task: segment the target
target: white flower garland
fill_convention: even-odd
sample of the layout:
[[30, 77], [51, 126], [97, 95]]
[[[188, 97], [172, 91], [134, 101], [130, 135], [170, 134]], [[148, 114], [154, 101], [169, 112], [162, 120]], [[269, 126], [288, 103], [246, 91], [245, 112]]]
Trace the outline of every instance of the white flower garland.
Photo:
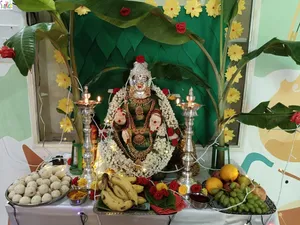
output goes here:
[[[116, 171], [125, 173], [129, 176], [140, 176], [149, 177], [159, 172], [166, 167], [172, 156], [175, 147], [171, 145], [171, 144], [167, 138], [166, 126], [174, 129], [178, 129], [178, 123], [169, 101], [159, 87], [152, 85], [152, 89], [156, 94], [159, 98], [158, 102], [161, 109], [162, 114], [164, 121], [167, 124], [162, 124], [160, 128], [157, 133], [157, 136], [154, 142], [152, 151], [147, 155], [145, 160], [142, 163], [142, 165], [138, 165], [132, 160], [126, 156], [113, 139], [111, 135], [108, 136], [108, 138], [100, 142], [98, 146], [98, 150], [107, 166], [112, 169]], [[114, 116], [117, 110], [123, 103], [125, 99], [126, 95], [126, 89], [125, 87], [118, 91], [109, 104], [109, 108], [105, 120], [106, 126], [112, 127], [113, 121]]]

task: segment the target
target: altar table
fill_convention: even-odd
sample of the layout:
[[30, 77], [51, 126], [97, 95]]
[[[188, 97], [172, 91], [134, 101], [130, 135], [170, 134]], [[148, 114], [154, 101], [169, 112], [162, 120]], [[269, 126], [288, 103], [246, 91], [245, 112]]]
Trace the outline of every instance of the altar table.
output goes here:
[[[250, 216], [232, 215], [226, 214], [209, 209], [199, 210], [191, 208], [187, 208], [176, 214], [168, 216], [158, 215], [99, 215], [93, 212], [93, 201], [87, 200], [87, 202], [80, 206], [71, 206], [67, 198], [66, 198], [58, 202], [50, 205], [46, 205], [38, 207], [23, 207], [15, 206], [17, 222], [14, 215], [14, 209], [8, 204], [5, 205], [10, 221], [10, 225], [82, 225], [79, 214], [83, 212], [89, 217], [85, 225], [153, 225], [244, 225], [249, 217]], [[261, 225], [261, 216], [252, 216], [252, 225]], [[264, 216], [265, 223], [269, 216]]]

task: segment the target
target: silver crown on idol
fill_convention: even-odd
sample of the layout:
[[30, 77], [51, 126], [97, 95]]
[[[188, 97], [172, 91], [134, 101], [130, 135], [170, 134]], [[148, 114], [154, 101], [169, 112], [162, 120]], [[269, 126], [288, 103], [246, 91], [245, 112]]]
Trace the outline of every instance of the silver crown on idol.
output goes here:
[[131, 69], [129, 79], [130, 86], [134, 86], [138, 84], [147, 84], [145, 85], [149, 87], [151, 86], [152, 78], [151, 73], [148, 69], [148, 64], [145, 60], [143, 56], [137, 56], [134, 65], [133, 69]]

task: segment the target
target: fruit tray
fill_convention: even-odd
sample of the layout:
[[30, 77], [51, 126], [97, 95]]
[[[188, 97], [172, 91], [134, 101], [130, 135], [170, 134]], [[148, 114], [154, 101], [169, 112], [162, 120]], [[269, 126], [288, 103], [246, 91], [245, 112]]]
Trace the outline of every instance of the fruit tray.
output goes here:
[[156, 215], [156, 213], [152, 210], [150, 209], [150, 205], [149, 203], [145, 203], [141, 205], [132, 207], [131, 209], [124, 212], [111, 211], [103, 202], [101, 198], [98, 198], [94, 205], [94, 211], [96, 214], [107, 215]]

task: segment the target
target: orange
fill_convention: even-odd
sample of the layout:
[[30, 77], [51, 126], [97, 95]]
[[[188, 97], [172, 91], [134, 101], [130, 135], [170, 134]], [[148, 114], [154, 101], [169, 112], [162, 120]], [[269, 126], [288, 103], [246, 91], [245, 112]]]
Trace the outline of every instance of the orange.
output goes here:
[[232, 181], [232, 182], [236, 180], [239, 174], [239, 173], [238, 169], [233, 165], [231, 164], [227, 164], [223, 166], [220, 171], [220, 176], [222, 180], [227, 181]]
[[223, 184], [221, 180], [217, 178], [213, 177], [212, 177], [208, 179], [207, 180], [205, 185], [207, 190], [211, 195], [213, 193], [211, 192], [215, 189], [221, 189], [223, 186]]

